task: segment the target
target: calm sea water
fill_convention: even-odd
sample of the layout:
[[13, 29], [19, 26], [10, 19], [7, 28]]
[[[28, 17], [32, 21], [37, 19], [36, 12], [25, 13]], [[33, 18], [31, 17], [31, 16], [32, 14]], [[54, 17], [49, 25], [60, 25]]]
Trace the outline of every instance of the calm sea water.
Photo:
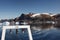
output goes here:
[[[41, 30], [37, 31], [39, 30], [32, 30], [32, 32], [33, 40], [60, 40], [60, 29], [56, 29], [52, 28], [53, 29], [47, 30], [45, 29]], [[5, 40], [29, 40], [29, 38], [28, 33], [26, 28], [24, 33], [20, 30], [22, 29], [18, 29], [18, 33], [17, 34], [15, 28], [14, 30], [13, 28], [11, 33], [10, 30], [7, 29], [6, 32]], [[1, 27], [0, 30], [0, 38], [1, 40], [2, 31]], [[38, 28], [37, 27], [37, 29], [38, 29]]]

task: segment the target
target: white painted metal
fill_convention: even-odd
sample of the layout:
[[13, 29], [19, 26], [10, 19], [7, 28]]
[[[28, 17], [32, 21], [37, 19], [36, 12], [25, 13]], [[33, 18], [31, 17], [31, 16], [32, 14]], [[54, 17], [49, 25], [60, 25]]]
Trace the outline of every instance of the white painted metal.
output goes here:
[[32, 40], [33, 40], [30, 28], [30, 25], [18, 25], [14, 26], [3, 26], [3, 28], [1, 40], [5, 40], [5, 37], [6, 29], [16, 29], [23, 28], [27, 28], [28, 29], [29, 39]]

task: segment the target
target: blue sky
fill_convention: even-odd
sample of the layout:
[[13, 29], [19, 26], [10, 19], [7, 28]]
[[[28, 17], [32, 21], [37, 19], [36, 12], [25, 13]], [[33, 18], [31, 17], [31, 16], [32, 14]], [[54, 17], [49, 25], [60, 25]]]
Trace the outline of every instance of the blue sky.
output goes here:
[[0, 19], [4, 19], [9, 18], [7, 19], [12, 18], [14, 18], [21, 15], [23, 13], [27, 13], [31, 12], [36, 13], [47, 13], [45, 12], [52, 13], [60, 13], [60, 0], [0, 0]]

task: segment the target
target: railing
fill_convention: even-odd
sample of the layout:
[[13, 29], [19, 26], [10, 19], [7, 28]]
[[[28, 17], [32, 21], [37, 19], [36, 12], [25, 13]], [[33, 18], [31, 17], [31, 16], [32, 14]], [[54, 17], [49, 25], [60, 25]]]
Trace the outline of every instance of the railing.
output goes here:
[[23, 28], [27, 28], [29, 36], [29, 39], [32, 40], [33, 40], [32, 35], [30, 28], [30, 25], [18, 25], [14, 26], [3, 26], [2, 31], [2, 35], [1, 40], [5, 40], [5, 37], [6, 29], [16, 29]]

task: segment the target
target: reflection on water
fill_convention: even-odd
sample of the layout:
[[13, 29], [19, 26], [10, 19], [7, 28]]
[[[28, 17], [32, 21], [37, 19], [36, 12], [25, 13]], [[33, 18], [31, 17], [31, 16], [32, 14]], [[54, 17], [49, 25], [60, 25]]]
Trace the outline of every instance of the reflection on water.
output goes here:
[[[33, 40], [60, 40], [60, 29], [57, 28], [59, 28], [57, 24], [42, 24], [38, 25], [31, 25], [32, 34], [33, 38]], [[27, 29], [21, 29], [15, 30], [17, 29], [12, 29], [11, 31], [7, 29], [6, 31], [6, 35], [5, 40], [29, 40], [28, 33]], [[0, 28], [0, 40], [1, 38], [2, 30]], [[23, 30], [24, 32], [25, 33], [22, 32]], [[11, 32], [11, 33], [10, 34], [10, 32]], [[17, 33], [16, 34], [16, 32], [17, 32]]]
[[38, 25], [31, 25], [31, 29], [34, 30], [40, 30], [49, 29], [56, 28], [54, 26], [56, 25], [53, 24], [42, 24]]

